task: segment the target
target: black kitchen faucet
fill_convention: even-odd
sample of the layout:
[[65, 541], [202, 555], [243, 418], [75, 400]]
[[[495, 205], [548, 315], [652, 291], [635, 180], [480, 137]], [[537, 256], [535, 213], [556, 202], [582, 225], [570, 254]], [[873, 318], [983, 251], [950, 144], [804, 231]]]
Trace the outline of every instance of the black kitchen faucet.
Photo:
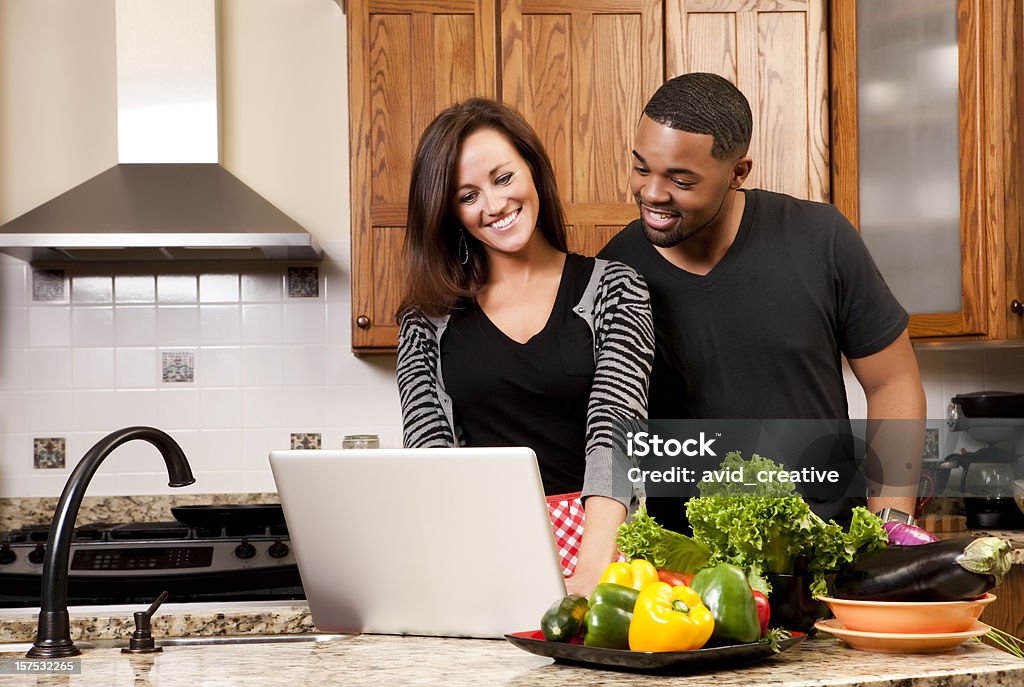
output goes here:
[[109, 434], [97, 443], [85, 454], [68, 479], [57, 505], [51, 525], [44, 560], [41, 591], [41, 604], [36, 641], [26, 656], [30, 658], [58, 658], [78, 655], [82, 652], [75, 646], [70, 637], [70, 622], [68, 608], [68, 570], [71, 541], [75, 523], [86, 488], [99, 465], [115, 448], [131, 440], [142, 439], [154, 445], [163, 457], [168, 473], [170, 487], [182, 487], [196, 482], [181, 447], [166, 432], [150, 427], [136, 426], [118, 430]]

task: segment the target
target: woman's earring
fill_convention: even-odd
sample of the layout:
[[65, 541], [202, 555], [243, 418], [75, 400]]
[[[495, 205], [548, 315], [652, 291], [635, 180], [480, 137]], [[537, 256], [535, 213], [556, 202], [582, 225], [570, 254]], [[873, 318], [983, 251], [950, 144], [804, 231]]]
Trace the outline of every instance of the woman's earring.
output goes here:
[[468, 263], [469, 257], [469, 252], [467, 240], [466, 240], [464, 231], [460, 231], [460, 236], [458, 246], [458, 255], [459, 263], [464, 266]]

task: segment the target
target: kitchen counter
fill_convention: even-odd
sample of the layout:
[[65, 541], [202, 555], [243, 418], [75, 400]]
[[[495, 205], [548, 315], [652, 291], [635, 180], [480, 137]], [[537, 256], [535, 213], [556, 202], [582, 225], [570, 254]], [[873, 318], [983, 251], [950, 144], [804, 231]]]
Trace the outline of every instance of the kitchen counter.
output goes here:
[[751, 685], [859, 687], [893, 685], [904, 687], [997, 687], [1024, 684], [1024, 661], [974, 641], [943, 655], [897, 655], [863, 652], [847, 648], [833, 638], [823, 637], [808, 640], [793, 649], [745, 668], [668, 676], [638, 674], [556, 664], [523, 651], [502, 640], [484, 640], [366, 635], [349, 635], [327, 641], [268, 644], [167, 647], [162, 653], [128, 656], [112, 648], [86, 649], [80, 658], [81, 674], [67, 676], [0, 676], [0, 685], [57, 685], [117, 687], [123, 685], [158, 685], [162, 687], [206, 685], [347, 685], [507, 685], [516, 686], [584, 684], [610, 687], [630, 685], [744, 687]]
[[[266, 634], [297, 634], [317, 632], [305, 601], [265, 601], [254, 602], [164, 603], [152, 617], [151, 628], [155, 638]], [[69, 611], [71, 622], [71, 637], [73, 641], [90, 640], [127, 639], [134, 629], [133, 612], [145, 609], [143, 605], [111, 605], [107, 606], [70, 606]], [[21, 642], [33, 642], [36, 635], [39, 607], [0, 609], [0, 643]]]
[[[525, 652], [504, 641], [346, 634], [330, 641], [170, 646], [157, 654], [125, 656], [116, 648], [88, 648], [88, 640], [120, 638], [125, 641], [132, 629], [131, 616], [135, 606], [71, 607], [72, 636], [82, 647], [81, 674], [40, 676], [0, 675], [0, 686], [34, 684], [114, 687], [121, 685], [262, 685], [333, 684], [356, 685], [430, 684], [451, 685], [535, 685], [580, 683], [609, 686], [643, 684], [736, 687], [758, 684], [778, 687], [804, 685], [852, 687], [897, 684], [901, 687], [995, 687], [1024, 684], [1024, 661], [974, 641], [947, 653], [932, 655], [898, 655], [854, 651], [829, 635], [818, 636], [774, 657], [742, 669], [665, 677], [561, 665]], [[239, 603], [164, 604], [153, 618], [154, 637], [222, 635], [283, 635], [315, 632], [307, 607], [303, 602], [243, 602]], [[0, 609], [0, 642], [32, 642], [35, 634], [37, 609]], [[0, 663], [25, 656], [23, 646], [18, 653], [0, 653]]]

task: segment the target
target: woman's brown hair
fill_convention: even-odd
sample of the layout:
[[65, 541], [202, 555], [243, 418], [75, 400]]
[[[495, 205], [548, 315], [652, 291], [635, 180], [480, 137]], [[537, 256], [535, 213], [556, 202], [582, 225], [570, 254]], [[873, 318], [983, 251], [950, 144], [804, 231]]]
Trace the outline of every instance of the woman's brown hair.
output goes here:
[[[558, 194], [553, 169], [539, 137], [521, 115], [504, 103], [484, 98], [472, 98], [445, 109], [431, 122], [421, 136], [412, 168], [404, 249], [408, 288], [397, 314], [400, 319], [408, 309], [416, 309], [427, 315], [436, 316], [450, 313], [465, 299], [471, 298], [487, 283], [488, 271], [485, 253], [478, 241], [466, 232], [454, 212], [456, 169], [463, 142], [471, 134], [482, 129], [492, 129], [504, 135], [529, 166], [538, 195], [539, 205], [537, 228], [553, 247], [567, 252], [564, 212]], [[459, 261], [460, 235], [464, 235], [470, 254], [464, 266]]]

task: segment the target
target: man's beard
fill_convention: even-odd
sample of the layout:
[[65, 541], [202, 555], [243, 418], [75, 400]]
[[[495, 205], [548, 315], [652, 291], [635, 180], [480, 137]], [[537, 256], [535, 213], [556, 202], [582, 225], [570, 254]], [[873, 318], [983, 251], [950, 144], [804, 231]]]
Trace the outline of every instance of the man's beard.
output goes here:
[[670, 248], [679, 244], [694, 235], [695, 232], [688, 232], [684, 224], [685, 216], [680, 216], [678, 221], [672, 229], [667, 231], [656, 230], [649, 227], [645, 221], [641, 219], [642, 229], [646, 239], [653, 245], [662, 248]]
[[[708, 230], [719, 216], [724, 206], [724, 202], [731, 188], [727, 188], [723, 194], [717, 209], [710, 219], [695, 228], [690, 229], [685, 226], [687, 215], [681, 212], [675, 213], [679, 217], [675, 225], [671, 230], [665, 231], [656, 230], [649, 227], [641, 216], [641, 223], [645, 237], [654, 246], [662, 248], [671, 248]], [[643, 207], [640, 199], [635, 195], [638, 206]]]

